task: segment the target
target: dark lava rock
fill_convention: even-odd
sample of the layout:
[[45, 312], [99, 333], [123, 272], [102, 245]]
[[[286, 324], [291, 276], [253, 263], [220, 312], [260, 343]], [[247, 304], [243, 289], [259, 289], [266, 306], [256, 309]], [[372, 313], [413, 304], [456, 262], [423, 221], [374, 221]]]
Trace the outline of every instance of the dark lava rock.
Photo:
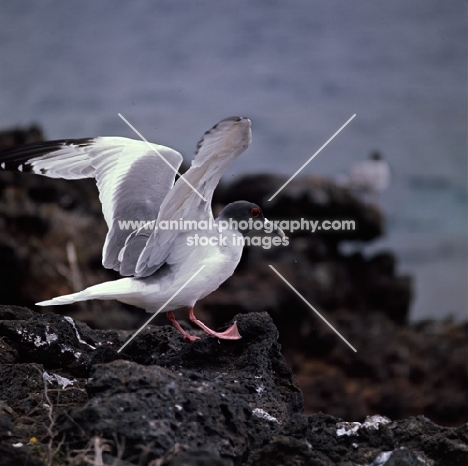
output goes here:
[[0, 440], [5, 439], [11, 436], [12, 434], [13, 425], [10, 418], [6, 415], [4, 414], [0, 414]]
[[173, 327], [147, 327], [119, 354], [117, 350], [129, 336], [129, 332], [93, 330], [86, 325], [58, 315], [40, 315], [25, 308], [0, 306], [0, 340], [15, 356], [10, 363], [0, 364], [0, 464], [41, 464], [62, 461], [66, 464], [89, 464], [102, 458], [103, 464], [212, 465], [371, 465], [403, 464], [464, 465], [468, 452], [468, 426], [453, 428], [438, 426], [422, 416], [394, 422], [380, 416], [368, 417], [364, 423], [349, 422], [324, 414], [304, 415], [302, 393], [293, 374], [281, 355], [277, 330], [267, 313], [254, 313], [235, 316], [243, 339], [236, 341], [219, 341], [206, 336], [192, 344], [186, 343]]
[[[347, 188], [339, 186], [334, 182], [325, 178], [313, 175], [308, 175], [297, 177], [291, 182], [276, 196], [270, 202], [269, 200], [289, 177], [279, 175], [261, 174], [245, 176], [224, 188], [217, 200], [225, 204], [241, 199], [249, 200], [262, 206], [266, 217], [270, 219], [294, 220], [302, 218], [312, 220], [355, 220], [355, 230], [316, 232], [317, 237], [325, 236], [329, 242], [334, 243], [344, 240], [353, 240], [368, 241], [376, 238], [381, 235], [383, 231], [384, 219], [382, 213], [375, 205], [365, 204]], [[308, 234], [299, 230], [296, 235]]]
[[28, 144], [38, 142], [40, 142], [44, 140], [43, 132], [39, 125], [34, 124], [29, 126], [29, 128], [18, 128], [3, 130], [0, 131], [0, 150], [4, 150], [20, 145]]
[[14, 447], [0, 442], [0, 464], [3, 466], [45, 466], [45, 463], [36, 457], [36, 455], [30, 451], [24, 451], [23, 449]]

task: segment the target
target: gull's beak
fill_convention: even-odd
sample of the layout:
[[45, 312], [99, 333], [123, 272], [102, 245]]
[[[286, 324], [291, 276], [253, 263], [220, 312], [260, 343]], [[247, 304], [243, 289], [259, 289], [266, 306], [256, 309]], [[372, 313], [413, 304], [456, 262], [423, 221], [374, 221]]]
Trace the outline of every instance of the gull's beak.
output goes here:
[[269, 227], [272, 231], [272, 233], [274, 233], [278, 235], [281, 239], [284, 239], [286, 235], [285, 234], [282, 229], [277, 226], [275, 228], [273, 223], [274, 222], [272, 222], [265, 218], [264, 224], [267, 225], [269, 225]]

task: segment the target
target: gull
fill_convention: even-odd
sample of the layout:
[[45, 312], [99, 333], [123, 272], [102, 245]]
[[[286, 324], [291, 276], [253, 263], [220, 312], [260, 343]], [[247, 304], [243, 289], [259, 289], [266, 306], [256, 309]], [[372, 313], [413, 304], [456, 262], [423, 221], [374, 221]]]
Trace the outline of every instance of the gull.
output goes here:
[[357, 163], [352, 168], [348, 178], [348, 186], [352, 189], [362, 192], [364, 194], [369, 194], [370, 198], [375, 200], [378, 199], [378, 194], [388, 188], [390, 183], [390, 169], [388, 164], [378, 152], [373, 152], [368, 160]]
[[[118, 271], [124, 278], [95, 285], [81, 291], [37, 303], [38, 306], [60, 305], [95, 299], [101, 300], [112, 299], [144, 309], [150, 313], [166, 312], [169, 319], [186, 340], [192, 342], [199, 338], [185, 331], [176, 320], [173, 311], [188, 306], [190, 320], [209, 335], [220, 339], [235, 340], [241, 338], [236, 322], [222, 333], [212, 330], [195, 317], [194, 309], [195, 303], [215, 290], [232, 275], [240, 260], [243, 248], [243, 237], [255, 228], [269, 224], [258, 205], [245, 201], [237, 201], [227, 205], [215, 220], [211, 207], [212, 195], [222, 176], [235, 159], [246, 150], [251, 141], [251, 121], [244, 117], [230, 117], [221, 121], [203, 135], [197, 147], [190, 169], [175, 181], [177, 172], [182, 162], [182, 155], [173, 149], [157, 144], [120, 137], [103, 137], [50, 141], [21, 146], [0, 153], [0, 169], [17, 170], [54, 178], [74, 179], [95, 178], [104, 217], [109, 229], [103, 247], [102, 263], [104, 267]], [[132, 223], [139, 226], [130, 231], [125, 227]], [[284, 233], [279, 229], [274, 229], [279, 236], [284, 237]]]

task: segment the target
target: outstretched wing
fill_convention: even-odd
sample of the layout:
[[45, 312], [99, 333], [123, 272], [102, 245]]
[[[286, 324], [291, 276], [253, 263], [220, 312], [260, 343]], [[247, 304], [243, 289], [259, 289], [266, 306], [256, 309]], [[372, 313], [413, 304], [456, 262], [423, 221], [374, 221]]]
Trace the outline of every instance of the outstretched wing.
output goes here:
[[[11, 170], [11, 169], [38, 174], [53, 178], [77, 179], [95, 177], [103, 212], [109, 229], [103, 250], [103, 265], [107, 268], [120, 270], [119, 254], [133, 230], [137, 228], [138, 222], [148, 222], [156, 219], [163, 200], [174, 185], [175, 175], [182, 162], [181, 154], [168, 147], [120, 137], [99, 137], [94, 138], [59, 140], [20, 146], [0, 153], [0, 169]], [[135, 263], [144, 245], [140, 245], [139, 250], [135, 247], [130, 248], [133, 255], [126, 257], [130, 262]], [[128, 223], [126, 228], [121, 222], [134, 222], [133, 227]]]
[[[211, 204], [214, 191], [224, 173], [236, 158], [247, 149], [251, 141], [251, 123], [249, 119], [241, 117], [231, 117], [221, 121], [208, 131], [204, 135], [198, 144], [196, 154], [189, 170], [175, 184], [162, 203], [157, 222], [183, 219], [184, 221], [193, 220], [197, 221], [213, 219]], [[172, 243], [179, 232], [159, 229], [152, 232], [139, 258], [136, 268], [136, 276], [149, 276], [162, 265], [170, 255]]]

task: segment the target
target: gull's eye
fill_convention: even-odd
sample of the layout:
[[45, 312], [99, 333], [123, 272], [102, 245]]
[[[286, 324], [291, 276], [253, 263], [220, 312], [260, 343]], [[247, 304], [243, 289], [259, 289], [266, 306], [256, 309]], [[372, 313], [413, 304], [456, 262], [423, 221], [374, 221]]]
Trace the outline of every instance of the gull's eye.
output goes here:
[[257, 207], [254, 207], [250, 210], [250, 214], [252, 218], [257, 218], [259, 217], [261, 213], [261, 209]]

